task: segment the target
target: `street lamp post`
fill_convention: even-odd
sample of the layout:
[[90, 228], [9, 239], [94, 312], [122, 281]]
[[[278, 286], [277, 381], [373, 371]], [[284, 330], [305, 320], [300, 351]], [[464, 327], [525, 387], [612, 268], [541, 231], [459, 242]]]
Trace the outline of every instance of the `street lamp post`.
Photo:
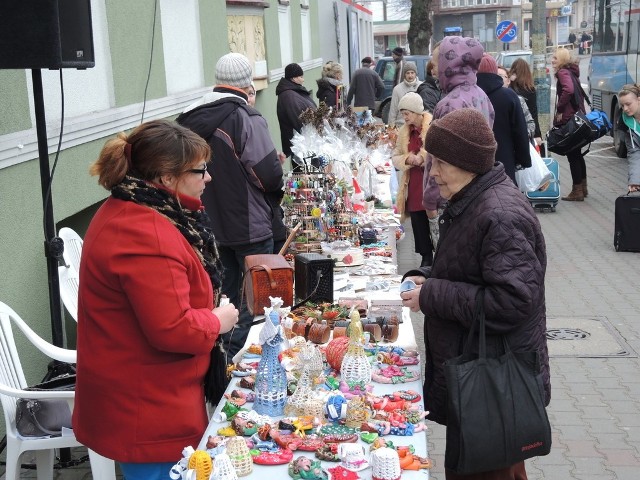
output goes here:
[[532, 38], [534, 77], [534, 83], [537, 95], [538, 117], [540, 127], [543, 138], [545, 134], [549, 129], [551, 124], [550, 113], [550, 88], [549, 79], [547, 75], [546, 46], [546, 7], [545, 0], [533, 0], [532, 7]]

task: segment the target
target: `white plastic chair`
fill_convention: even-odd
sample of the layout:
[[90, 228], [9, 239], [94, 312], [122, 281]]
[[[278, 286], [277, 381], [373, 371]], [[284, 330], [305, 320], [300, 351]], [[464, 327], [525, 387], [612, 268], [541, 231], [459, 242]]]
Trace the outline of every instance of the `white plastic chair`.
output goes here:
[[78, 296], [79, 284], [79, 276], [78, 271], [71, 265], [69, 266], [59, 266], [58, 268], [60, 292], [61, 299], [66, 309], [77, 323]]
[[77, 312], [79, 279], [80, 263], [83, 241], [81, 237], [72, 229], [65, 227], [60, 229], [59, 236], [64, 242], [63, 258], [65, 265], [58, 267], [61, 299], [65, 307], [73, 319], [77, 321]]
[[[62, 348], [52, 345], [37, 334], [18, 316], [16, 312], [0, 301], [0, 398], [4, 412], [7, 438], [5, 479], [10, 480], [18, 480], [20, 475], [20, 459], [23, 452], [36, 450], [37, 480], [49, 480], [53, 479], [54, 449], [82, 446], [73, 434], [49, 438], [20, 438], [16, 428], [16, 403], [18, 398], [42, 399], [55, 398], [63, 398], [68, 400], [72, 409], [75, 391], [26, 391], [27, 384], [16, 347], [11, 322], [15, 324], [33, 345], [50, 358], [68, 363], [76, 363], [76, 351]], [[115, 480], [115, 466], [113, 461], [89, 450], [93, 478], [97, 480]]]
[[63, 258], [65, 262], [65, 266], [72, 266], [78, 273], [80, 270], [80, 262], [83, 243], [83, 239], [73, 230], [67, 227], [62, 227], [57, 235], [63, 240], [64, 244]]

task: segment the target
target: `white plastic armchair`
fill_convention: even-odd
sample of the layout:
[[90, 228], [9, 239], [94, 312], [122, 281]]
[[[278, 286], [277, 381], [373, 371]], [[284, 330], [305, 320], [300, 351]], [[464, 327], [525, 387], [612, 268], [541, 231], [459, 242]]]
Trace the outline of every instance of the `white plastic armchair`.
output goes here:
[[60, 229], [59, 235], [64, 242], [63, 258], [65, 265], [58, 267], [61, 300], [71, 316], [77, 321], [77, 312], [79, 281], [80, 264], [83, 241], [81, 237], [72, 229], [65, 227]]
[[[33, 345], [50, 358], [69, 363], [76, 363], [76, 351], [62, 348], [52, 345], [37, 334], [18, 316], [16, 312], [0, 301], [0, 398], [4, 412], [7, 438], [5, 479], [10, 480], [18, 480], [20, 475], [20, 457], [24, 451], [36, 451], [37, 480], [49, 480], [53, 478], [54, 453], [55, 449], [81, 446], [72, 433], [58, 437], [34, 438], [23, 438], [19, 436], [16, 426], [16, 403], [19, 398], [42, 399], [56, 398], [67, 399], [72, 407], [75, 391], [36, 391], [24, 390], [28, 385], [25, 378], [16, 346], [12, 327], [12, 323], [16, 325]], [[113, 461], [99, 455], [89, 450], [93, 478], [103, 480], [115, 480], [115, 469]]]
[[62, 227], [58, 233], [59, 237], [63, 240], [64, 244], [63, 258], [65, 262], [65, 266], [72, 266], [78, 273], [80, 270], [80, 263], [83, 244], [83, 240], [73, 229], [66, 227]]

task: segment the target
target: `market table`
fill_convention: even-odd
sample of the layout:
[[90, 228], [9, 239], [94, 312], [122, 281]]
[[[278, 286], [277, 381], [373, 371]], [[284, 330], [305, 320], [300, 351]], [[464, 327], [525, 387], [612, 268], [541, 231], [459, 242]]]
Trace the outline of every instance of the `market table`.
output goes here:
[[[383, 438], [392, 441], [395, 446], [413, 446], [416, 454], [422, 457], [428, 457], [427, 436], [426, 431], [416, 433], [412, 436], [400, 436], [388, 435]], [[397, 341], [392, 344], [407, 349], [416, 349], [415, 337], [409, 314], [409, 310], [405, 307], [402, 314], [403, 320], [399, 327], [399, 335]], [[263, 479], [267, 476], [278, 480], [289, 478], [287, 471], [287, 465], [267, 466], [254, 464], [252, 473], [243, 478], [252, 479]], [[377, 395], [389, 394], [399, 390], [412, 390], [422, 394], [422, 386], [421, 377], [412, 382], [393, 384], [385, 384], [373, 382], [374, 386], [373, 393]], [[228, 422], [218, 422], [219, 414], [226, 402], [222, 401], [216, 409], [198, 447], [205, 450], [208, 437], [216, 435], [218, 430], [228, 424]], [[360, 296], [371, 299], [397, 301], [399, 295], [397, 288], [388, 292], [364, 292]], [[402, 479], [429, 479], [429, 470], [424, 469], [416, 471], [402, 471]], [[245, 347], [257, 342], [258, 337], [262, 324], [252, 326]], [[371, 480], [371, 467], [357, 473], [362, 480]], [[240, 388], [238, 385], [239, 379], [234, 377], [227, 388], [227, 393]], [[314, 452], [294, 451], [294, 458], [304, 455], [316, 461]], [[341, 465], [338, 463], [322, 461], [322, 467], [326, 469]], [[409, 367], [420, 372], [420, 364]], [[365, 446], [367, 453], [369, 450], [369, 445], [359, 440], [359, 443]], [[417, 404], [420, 409], [424, 407], [422, 398]], [[251, 408], [249, 403], [245, 408]]]

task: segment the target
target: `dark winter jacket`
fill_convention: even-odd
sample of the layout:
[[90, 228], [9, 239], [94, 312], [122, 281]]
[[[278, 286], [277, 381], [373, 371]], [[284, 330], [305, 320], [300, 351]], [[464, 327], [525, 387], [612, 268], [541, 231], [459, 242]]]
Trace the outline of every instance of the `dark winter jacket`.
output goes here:
[[447, 397], [443, 366], [444, 361], [460, 355], [476, 309], [475, 301], [477, 290], [484, 287], [484, 306], [487, 330], [487, 356], [502, 352], [501, 335], [505, 336], [511, 349], [516, 352], [535, 351], [539, 352], [547, 405], [550, 400], [550, 383], [548, 354], [546, 338], [545, 275], [547, 259], [545, 243], [537, 217], [526, 199], [505, 174], [503, 166], [496, 163], [492, 170], [475, 178], [470, 184], [453, 197], [446, 207], [440, 219], [440, 239], [432, 266], [408, 272], [405, 276], [422, 275], [427, 278], [420, 291], [420, 307], [425, 316], [424, 329], [427, 356], [424, 389], [425, 409], [430, 411], [428, 418], [442, 424], [447, 422]]
[[289, 157], [292, 153], [291, 148], [291, 141], [295, 131], [300, 132], [302, 127], [302, 123], [299, 117], [301, 113], [309, 108], [316, 109], [316, 106], [311, 97], [311, 92], [304, 87], [286, 78], [282, 78], [279, 82], [276, 88], [277, 102], [277, 115], [280, 127], [282, 147], [283, 152]]
[[417, 89], [417, 93], [422, 97], [424, 107], [428, 112], [433, 113], [435, 107], [442, 97], [442, 95], [437, 81], [434, 77], [427, 75], [423, 83], [420, 84]]
[[560, 68], [555, 75], [557, 79], [556, 88], [557, 99], [556, 110], [556, 114], [554, 118], [554, 126], [558, 126], [566, 124], [571, 117], [578, 111], [585, 113], [584, 100], [579, 88], [576, 97], [581, 99], [577, 103], [574, 94], [576, 84], [579, 84], [579, 67], [577, 63], [573, 63]]
[[513, 90], [503, 87], [503, 80], [499, 75], [492, 73], [477, 73], [478, 84], [488, 96], [493, 106], [495, 114], [493, 129], [494, 135], [498, 145], [495, 159], [504, 165], [507, 175], [515, 182], [516, 165], [526, 168], [531, 166], [531, 162], [529, 150], [529, 139], [526, 121], [518, 96]]
[[318, 89], [316, 93], [316, 98], [317, 96], [319, 102], [324, 102], [328, 106], [335, 107], [337, 98], [337, 87], [343, 83], [339, 81], [328, 77], [324, 77], [317, 80]]
[[519, 96], [523, 97], [535, 124], [534, 137], [541, 137], [541, 132], [538, 118], [537, 95], [535, 90], [527, 90], [516, 88], [512, 88]]
[[355, 71], [350, 84], [347, 97], [347, 105], [351, 105], [352, 100], [354, 107], [361, 107], [365, 106], [374, 112], [376, 99], [382, 95], [384, 91], [384, 83], [378, 74], [373, 70], [368, 67], [362, 67]]
[[244, 98], [230, 89], [216, 87], [212, 93], [206, 95], [203, 100], [189, 107], [177, 118], [177, 122], [198, 134], [208, 142], [212, 150], [212, 159], [208, 167], [212, 179], [202, 195], [202, 202], [212, 221], [214, 233], [219, 244], [227, 246], [251, 244], [272, 238], [272, 222], [274, 211], [264, 194], [280, 192], [283, 186], [283, 171], [268, 130], [267, 122], [258, 111], [248, 105]]

